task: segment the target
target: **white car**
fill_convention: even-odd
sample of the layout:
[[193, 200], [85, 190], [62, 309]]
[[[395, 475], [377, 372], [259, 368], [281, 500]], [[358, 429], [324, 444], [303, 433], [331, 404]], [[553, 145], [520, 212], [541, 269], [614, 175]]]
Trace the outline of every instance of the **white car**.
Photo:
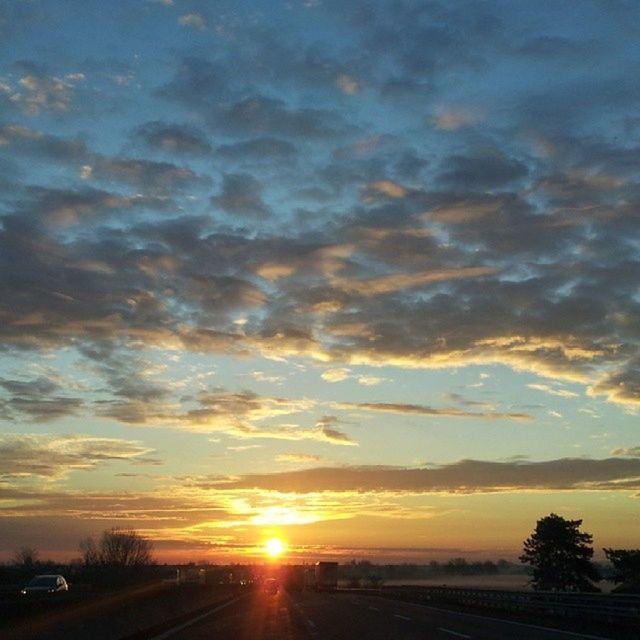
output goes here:
[[22, 595], [34, 594], [55, 593], [64, 592], [68, 591], [68, 584], [63, 575], [55, 574], [36, 575], [21, 591]]

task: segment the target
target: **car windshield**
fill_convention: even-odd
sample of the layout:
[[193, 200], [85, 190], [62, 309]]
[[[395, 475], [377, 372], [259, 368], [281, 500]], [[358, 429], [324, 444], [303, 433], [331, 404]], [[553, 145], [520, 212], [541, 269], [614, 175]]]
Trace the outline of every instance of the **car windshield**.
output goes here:
[[30, 587], [49, 587], [56, 586], [57, 582], [56, 576], [37, 576], [30, 581], [28, 585]]

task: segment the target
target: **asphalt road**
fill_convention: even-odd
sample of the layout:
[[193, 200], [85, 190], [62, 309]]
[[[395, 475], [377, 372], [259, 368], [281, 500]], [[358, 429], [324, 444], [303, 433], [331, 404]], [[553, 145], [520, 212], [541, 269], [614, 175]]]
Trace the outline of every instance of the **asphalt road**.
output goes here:
[[367, 595], [343, 593], [326, 594], [309, 593], [291, 594], [281, 591], [276, 596], [260, 592], [252, 593], [204, 619], [175, 633], [163, 634], [161, 639], [184, 640], [209, 640], [214, 637], [228, 640], [465, 640], [578, 640], [597, 637], [508, 622], [496, 619], [454, 612]]

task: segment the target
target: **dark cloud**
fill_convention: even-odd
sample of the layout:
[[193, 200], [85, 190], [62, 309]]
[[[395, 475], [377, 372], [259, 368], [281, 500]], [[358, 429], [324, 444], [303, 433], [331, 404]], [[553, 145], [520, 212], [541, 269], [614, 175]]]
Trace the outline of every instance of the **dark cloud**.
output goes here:
[[0, 378], [0, 386], [11, 393], [16, 395], [39, 396], [48, 395], [58, 390], [60, 386], [44, 377], [40, 377], [36, 379], [27, 381], [15, 380], [11, 380]]
[[13, 154], [39, 156], [53, 160], [67, 162], [71, 164], [78, 164], [87, 158], [89, 154], [85, 140], [79, 137], [67, 139], [51, 134], [47, 134], [21, 124], [14, 123], [0, 124], [0, 152], [4, 147]]
[[63, 227], [85, 223], [96, 217], [110, 215], [125, 212], [133, 212], [145, 209], [160, 212], [164, 210], [171, 204], [169, 200], [151, 196], [136, 195], [132, 196], [125, 196], [112, 192], [85, 187], [81, 189], [71, 189], [37, 188], [28, 188], [26, 201], [20, 204], [18, 215], [29, 215], [51, 227]]
[[135, 138], [151, 149], [164, 152], [168, 154], [182, 154], [205, 155], [211, 152], [211, 147], [204, 132], [192, 126], [173, 124], [157, 121], [152, 121], [139, 126], [134, 133]]
[[195, 186], [201, 186], [205, 187], [211, 184], [211, 177], [199, 175], [190, 168], [167, 162], [159, 162], [138, 158], [95, 156], [90, 167], [91, 175], [99, 179], [119, 181], [149, 192], [157, 192], [163, 194], [169, 194], [175, 191]]
[[387, 466], [320, 468], [279, 473], [246, 475], [239, 479], [230, 481], [226, 487], [238, 489], [259, 489], [298, 493], [322, 491], [351, 492], [384, 492], [417, 494], [428, 493], [466, 493], [583, 490], [612, 490], [617, 482], [625, 482], [617, 488], [621, 490], [632, 490], [640, 488], [637, 478], [640, 473], [640, 460], [635, 459], [613, 458], [598, 460], [567, 458], [542, 462], [519, 461], [515, 462], [497, 462], [466, 460], [434, 468], [404, 468]]
[[282, 100], [258, 94], [241, 100], [226, 107], [222, 107], [213, 115], [212, 122], [216, 127], [240, 133], [264, 137], [281, 136], [307, 141], [320, 141], [346, 135], [357, 130], [353, 125], [349, 125], [337, 111], [308, 107], [298, 108], [290, 107]]
[[251, 175], [247, 174], [226, 174], [223, 181], [222, 190], [220, 194], [211, 198], [212, 204], [220, 207], [229, 214], [254, 217], [266, 217], [269, 213], [269, 209], [262, 199], [264, 188], [261, 182]]
[[7, 400], [0, 398], [0, 407], [6, 419], [26, 419], [31, 421], [46, 422], [79, 413], [85, 404], [81, 398], [63, 396], [60, 385], [44, 377], [40, 377], [32, 380], [17, 380], [0, 378], [0, 387], [4, 388], [10, 395]]
[[591, 387], [590, 392], [593, 395], [605, 395], [612, 401], [627, 404], [636, 404], [640, 403], [640, 358], [635, 358], [627, 363], [616, 372], [608, 374]]
[[441, 166], [441, 172], [438, 177], [440, 181], [446, 184], [465, 189], [490, 189], [505, 186], [514, 181], [525, 177], [528, 172], [527, 165], [515, 159], [507, 157], [501, 153], [495, 153], [478, 156], [469, 156], [455, 155], [445, 159]]

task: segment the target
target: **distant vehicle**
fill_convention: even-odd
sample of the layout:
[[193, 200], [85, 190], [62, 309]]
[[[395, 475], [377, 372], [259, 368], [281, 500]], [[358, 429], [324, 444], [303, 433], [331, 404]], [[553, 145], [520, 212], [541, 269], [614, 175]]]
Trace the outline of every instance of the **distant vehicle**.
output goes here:
[[47, 574], [35, 576], [20, 592], [22, 595], [37, 594], [49, 594], [67, 592], [69, 588], [67, 582], [63, 576], [58, 574]]
[[270, 578], [264, 581], [264, 592], [270, 595], [277, 595], [279, 588], [279, 584], [277, 579], [273, 578]]
[[204, 568], [190, 567], [182, 567], [177, 569], [176, 578], [177, 585], [192, 584], [206, 585], [207, 581], [206, 571]]
[[317, 591], [334, 591], [337, 589], [338, 575], [338, 562], [318, 562], [315, 566], [315, 582]]

